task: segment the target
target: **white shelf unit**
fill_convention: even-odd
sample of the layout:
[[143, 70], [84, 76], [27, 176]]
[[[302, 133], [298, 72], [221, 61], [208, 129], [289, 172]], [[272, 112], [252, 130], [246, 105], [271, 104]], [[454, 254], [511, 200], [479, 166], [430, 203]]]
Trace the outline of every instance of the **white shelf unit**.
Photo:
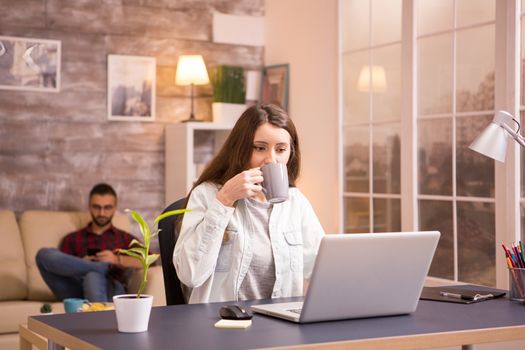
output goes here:
[[165, 133], [165, 200], [166, 206], [187, 195], [187, 194], [204, 168], [213, 157], [217, 153], [231, 131], [231, 125], [208, 122], [186, 122], [166, 126]]

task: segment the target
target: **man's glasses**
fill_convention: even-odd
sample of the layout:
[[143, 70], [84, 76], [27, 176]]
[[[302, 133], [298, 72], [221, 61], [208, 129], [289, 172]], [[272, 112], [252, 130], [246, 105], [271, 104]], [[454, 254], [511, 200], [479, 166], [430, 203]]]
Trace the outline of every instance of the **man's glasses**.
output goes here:
[[113, 210], [114, 206], [115, 205], [106, 205], [102, 206], [97, 204], [92, 204], [91, 207], [93, 210], [102, 211], [100, 210], [108, 211]]

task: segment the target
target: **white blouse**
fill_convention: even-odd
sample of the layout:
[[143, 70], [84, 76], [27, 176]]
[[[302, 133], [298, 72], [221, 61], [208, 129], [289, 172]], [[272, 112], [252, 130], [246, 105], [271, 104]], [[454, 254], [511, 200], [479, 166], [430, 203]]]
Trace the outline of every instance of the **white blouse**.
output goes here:
[[[244, 200], [237, 200], [235, 207], [226, 207], [216, 199], [217, 185], [210, 183], [203, 183], [195, 188], [190, 196], [187, 207], [192, 211], [185, 213], [179, 237], [174, 250], [173, 261], [180, 281], [192, 289], [188, 302], [193, 303], [228, 301], [236, 301], [242, 282], [248, 271], [253, 254], [254, 247], [249, 237], [250, 223], [249, 216]], [[272, 297], [303, 296], [303, 280], [310, 277], [320, 241], [324, 231], [308, 200], [297, 188], [290, 188], [288, 201], [274, 205], [269, 218], [269, 232], [275, 266], [275, 283], [273, 288]]]

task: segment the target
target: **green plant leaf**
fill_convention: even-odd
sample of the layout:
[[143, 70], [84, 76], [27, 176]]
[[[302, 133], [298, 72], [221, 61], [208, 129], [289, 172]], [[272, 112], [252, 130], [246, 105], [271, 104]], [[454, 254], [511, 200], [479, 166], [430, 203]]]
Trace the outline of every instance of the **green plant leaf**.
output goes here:
[[[160, 254], [149, 254], [150, 243], [152, 238], [158, 235], [159, 229], [153, 231], [140, 214], [133, 210], [127, 209], [125, 211], [130, 213], [134, 221], [138, 223], [143, 237], [144, 243], [134, 238], [130, 243], [128, 249], [118, 249], [117, 252], [136, 258], [140, 262], [143, 268], [143, 276], [137, 294], [137, 298], [139, 298], [145, 287], [147, 282], [147, 273], [149, 266], [155, 262], [159, 258]], [[181, 214], [191, 210], [187, 209], [178, 209], [161, 214], [154, 220], [154, 225], [164, 218], [174, 215]]]
[[138, 245], [139, 247], [143, 247], [144, 249], [145, 245], [143, 243], [136, 239], [134, 239], [130, 242], [129, 247], [132, 247], [134, 245]]
[[146, 264], [149, 266], [153, 263], [158, 259], [160, 255], [158, 254], [151, 254], [147, 257]]
[[133, 248], [126, 250], [129, 251], [134, 252], [141, 255], [142, 259], [145, 259], [147, 255], [146, 254], [146, 248], [142, 248], [136, 247], [138, 248]]
[[245, 104], [245, 86], [244, 71], [243, 67], [239, 66], [218, 65], [211, 70], [211, 81], [213, 88], [213, 102], [237, 103], [241, 104]]
[[153, 238], [157, 236], [161, 230], [162, 229], [157, 229], [151, 233], [151, 238]]
[[155, 218], [154, 223], [154, 225], [158, 223], [161, 220], [167, 217], [175, 215], [182, 214], [186, 212], [191, 211], [190, 209], [177, 209], [179, 210], [174, 210], [166, 212], [161, 214]]
[[132, 217], [139, 225], [140, 226], [140, 230], [144, 238], [144, 241], [146, 241], [146, 236], [150, 235], [149, 234], [149, 230], [150, 230], [148, 225], [140, 214], [133, 210], [129, 209], [125, 209], [126, 212], [130, 212]]
[[137, 259], [142, 262], [143, 261], [144, 261], [143, 255], [129, 250], [126, 250], [120, 249], [119, 252], [120, 253], [133, 257]]

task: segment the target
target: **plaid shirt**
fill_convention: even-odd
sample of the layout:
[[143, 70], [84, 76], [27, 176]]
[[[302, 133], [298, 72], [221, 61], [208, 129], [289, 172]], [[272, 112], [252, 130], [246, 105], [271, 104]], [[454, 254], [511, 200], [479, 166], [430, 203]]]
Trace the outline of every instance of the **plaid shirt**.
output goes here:
[[88, 248], [92, 248], [102, 250], [112, 250], [120, 248], [128, 248], [129, 244], [134, 237], [128, 233], [127, 233], [112, 226], [100, 235], [92, 232], [91, 228], [92, 222], [89, 225], [75, 232], [68, 234], [62, 241], [60, 248], [62, 252], [82, 258], [87, 255]]
[[[92, 248], [102, 250], [112, 250], [120, 248], [128, 248], [130, 242], [135, 238], [130, 234], [115, 227], [113, 225], [100, 235], [92, 232], [91, 227], [92, 223], [83, 228], [64, 237], [59, 248], [62, 252], [82, 258], [87, 255], [88, 248]], [[111, 265], [108, 271], [108, 277], [123, 282], [126, 280], [126, 275], [123, 269], [115, 265]]]

